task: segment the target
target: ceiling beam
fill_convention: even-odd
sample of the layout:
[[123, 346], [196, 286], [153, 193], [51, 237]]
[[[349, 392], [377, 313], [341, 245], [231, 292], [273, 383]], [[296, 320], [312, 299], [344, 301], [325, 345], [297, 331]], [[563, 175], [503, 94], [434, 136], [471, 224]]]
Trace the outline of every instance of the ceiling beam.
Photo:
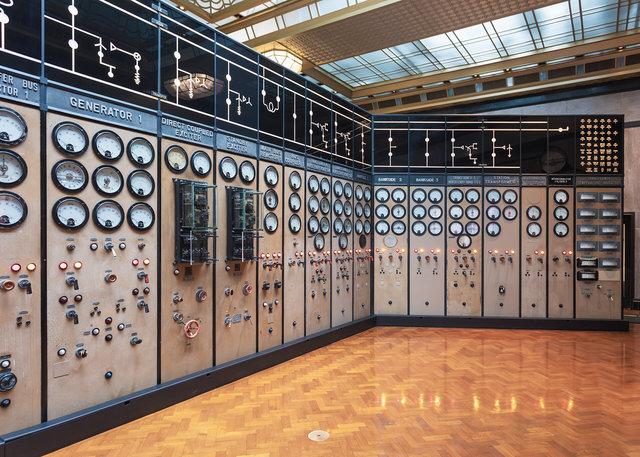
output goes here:
[[238, 30], [292, 11], [303, 7], [315, 2], [317, 0], [290, 0], [285, 2], [236, 20], [228, 24], [219, 27], [218, 30], [226, 34], [229, 34]]
[[352, 92], [349, 87], [338, 82], [329, 75], [316, 69], [313, 64], [303, 59], [303, 64], [301, 72], [302, 73], [311, 77], [318, 81], [329, 88], [337, 92], [350, 99], [352, 98]]
[[242, 0], [235, 3], [216, 12], [209, 15], [209, 21], [213, 23], [214, 22], [222, 20], [240, 13], [256, 6], [263, 4], [267, 0]]

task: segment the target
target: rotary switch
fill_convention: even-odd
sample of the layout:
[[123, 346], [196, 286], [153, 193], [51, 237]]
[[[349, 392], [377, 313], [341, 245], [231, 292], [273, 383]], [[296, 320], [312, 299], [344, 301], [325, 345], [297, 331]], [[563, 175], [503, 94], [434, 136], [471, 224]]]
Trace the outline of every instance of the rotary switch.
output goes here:
[[82, 348], [80, 348], [76, 350], [76, 353], [75, 353], [78, 358], [86, 358], [88, 354], [86, 349]]
[[252, 293], [253, 289], [249, 284], [244, 284], [242, 288], [242, 291], [244, 295], [248, 295]]
[[15, 374], [10, 372], [0, 374], [0, 392], [4, 392], [9, 391], [14, 388], [17, 383], [17, 378]]
[[197, 302], [201, 302], [205, 301], [207, 297], [207, 293], [203, 290], [198, 290], [197, 292], [196, 290], [195, 298]]
[[136, 336], [131, 338], [130, 343], [132, 345], [138, 345], [142, 343], [142, 339], [141, 339]]

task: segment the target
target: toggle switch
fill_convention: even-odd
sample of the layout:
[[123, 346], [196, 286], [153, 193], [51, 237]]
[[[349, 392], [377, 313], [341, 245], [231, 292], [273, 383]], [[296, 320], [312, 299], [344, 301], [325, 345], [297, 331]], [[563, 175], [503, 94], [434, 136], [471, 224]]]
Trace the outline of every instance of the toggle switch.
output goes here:
[[226, 288], [225, 291], [225, 295], [228, 296], [233, 295], [233, 290], [229, 288]]
[[112, 283], [116, 281], [118, 276], [112, 273], [108, 273], [104, 276], [105, 282], [110, 283]]
[[26, 294], [32, 294], [32, 290], [31, 283], [30, 281], [26, 279], [23, 279], [18, 282], [18, 287], [26, 290]]
[[278, 289], [282, 287], [282, 282], [279, 280], [275, 280], [274, 283], [274, 288]]
[[144, 279], [145, 283], [149, 283], [149, 281], [148, 274], [147, 274], [143, 271], [139, 271], [137, 274], [137, 278], [140, 279]]
[[498, 288], [498, 292], [501, 294], [504, 294], [506, 290], [504, 286], [502, 285], [501, 284]]
[[73, 322], [76, 326], [79, 323], [78, 316], [77, 312], [74, 310], [68, 310], [66, 313], [66, 318], [70, 320], [73, 320]]
[[80, 348], [76, 350], [76, 353], [75, 353], [78, 358], [86, 358], [88, 354], [86, 349], [82, 348]]
[[72, 286], [74, 290], [78, 290], [79, 288], [78, 281], [75, 277], [71, 276], [66, 278], [66, 284]]
[[138, 345], [142, 343], [142, 339], [141, 339], [136, 336], [135, 336], [130, 339], [130, 344], [133, 345]]
[[178, 295], [175, 295], [172, 300], [173, 300], [173, 303], [179, 303], [183, 301], [183, 298]]
[[244, 295], [248, 295], [252, 293], [253, 289], [249, 284], [244, 284], [242, 288], [242, 291]]
[[143, 300], [139, 300], [137, 303], [138, 310], [139, 309], [144, 309], [145, 311], [145, 313], [149, 313], [149, 305]]
[[104, 247], [107, 252], [111, 252], [115, 258], [117, 256], [113, 243], [109, 242], [108, 242], [106, 243], [105, 243]]

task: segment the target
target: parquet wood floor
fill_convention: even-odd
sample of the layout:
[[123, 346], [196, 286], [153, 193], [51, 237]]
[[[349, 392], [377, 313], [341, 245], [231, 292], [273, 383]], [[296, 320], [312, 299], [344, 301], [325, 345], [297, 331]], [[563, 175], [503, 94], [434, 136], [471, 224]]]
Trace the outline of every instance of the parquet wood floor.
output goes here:
[[[124, 456], [149, 457], [209, 457], [404, 456], [640, 456], [640, 325], [633, 325], [630, 333], [404, 328], [376, 328], [321, 349], [50, 454], [57, 457]], [[311, 442], [306, 434], [317, 429], [329, 431], [331, 437], [325, 442]]]

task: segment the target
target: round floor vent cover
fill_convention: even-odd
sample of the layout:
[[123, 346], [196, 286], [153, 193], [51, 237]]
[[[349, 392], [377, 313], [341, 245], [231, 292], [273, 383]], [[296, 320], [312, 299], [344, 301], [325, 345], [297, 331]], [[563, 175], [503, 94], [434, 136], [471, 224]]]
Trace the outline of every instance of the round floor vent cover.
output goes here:
[[323, 441], [327, 440], [330, 436], [328, 432], [321, 430], [314, 430], [308, 434], [308, 438], [313, 441]]

